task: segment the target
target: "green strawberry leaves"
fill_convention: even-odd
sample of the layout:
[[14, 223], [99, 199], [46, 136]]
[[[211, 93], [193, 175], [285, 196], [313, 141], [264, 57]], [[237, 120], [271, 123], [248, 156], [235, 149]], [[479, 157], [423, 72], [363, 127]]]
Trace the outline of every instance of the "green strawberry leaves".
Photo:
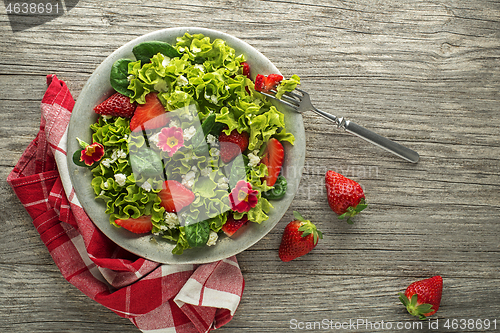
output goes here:
[[405, 294], [401, 293], [399, 293], [399, 298], [400, 300], [407, 309], [408, 311], [411, 315], [419, 317], [420, 320], [425, 320], [427, 316], [423, 315], [426, 314], [432, 311], [432, 306], [433, 305], [424, 303], [424, 304], [417, 305], [418, 298], [417, 294], [415, 294], [410, 298], [412, 299], [408, 299]]
[[353, 206], [348, 207], [346, 212], [337, 218], [342, 219], [347, 218], [347, 223], [352, 224], [354, 223], [351, 219], [351, 217], [355, 216], [366, 208], [367, 208], [367, 205], [364, 198], [362, 198], [356, 207], [351, 207]]
[[305, 220], [303, 216], [298, 212], [297, 211], [293, 211], [293, 212], [295, 219], [302, 222], [302, 224], [298, 229], [298, 231], [302, 232], [302, 233], [301, 237], [305, 237], [311, 234], [313, 234], [313, 240], [314, 244], [316, 244], [318, 240], [323, 238], [322, 232], [318, 230], [314, 224], [310, 221], [309, 220]]

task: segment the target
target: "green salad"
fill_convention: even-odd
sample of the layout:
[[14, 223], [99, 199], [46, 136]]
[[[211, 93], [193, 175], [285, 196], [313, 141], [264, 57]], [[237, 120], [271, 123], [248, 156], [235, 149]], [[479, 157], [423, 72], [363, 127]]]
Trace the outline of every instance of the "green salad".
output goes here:
[[[105, 202], [110, 223], [138, 234], [152, 233], [175, 243], [174, 254], [182, 254], [184, 250], [195, 247], [216, 245], [219, 236], [224, 233], [231, 238], [246, 223], [264, 223], [273, 207], [272, 200], [280, 200], [286, 193], [286, 180], [281, 172], [286, 144], [294, 144], [294, 136], [286, 128], [283, 114], [255, 89], [244, 54], [238, 54], [223, 40], [210, 38], [200, 34], [186, 34], [177, 38], [175, 46], [161, 41], [141, 43], [133, 49], [134, 59], [121, 59], [115, 62], [110, 73], [110, 82], [115, 91], [112, 96], [95, 107], [94, 111], [100, 116], [90, 127], [93, 133], [91, 145], [79, 140], [81, 149], [74, 154], [74, 163], [90, 168], [93, 176], [91, 184], [97, 199]], [[277, 80], [274, 87], [281, 92], [294, 90], [301, 80], [295, 75], [288, 79]]]

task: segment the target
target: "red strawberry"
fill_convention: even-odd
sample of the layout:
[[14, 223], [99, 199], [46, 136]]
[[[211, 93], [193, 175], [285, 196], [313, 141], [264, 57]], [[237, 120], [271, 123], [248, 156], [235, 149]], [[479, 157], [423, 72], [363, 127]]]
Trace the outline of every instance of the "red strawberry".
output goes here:
[[228, 163], [231, 161], [237, 156], [247, 149], [249, 142], [249, 134], [244, 131], [240, 133], [235, 129], [228, 135], [223, 131], [228, 129], [226, 126], [220, 133], [218, 140], [220, 145], [220, 154], [221, 158], [224, 163]]
[[274, 186], [279, 175], [281, 170], [284, 158], [284, 149], [282, 144], [275, 138], [271, 138], [268, 142], [264, 152], [263, 158], [261, 159], [261, 163], [265, 164], [268, 169], [268, 176], [264, 177], [264, 180], [266, 180], [268, 186]]
[[194, 193], [183, 185], [177, 181], [173, 180], [168, 180], [163, 183], [163, 187], [158, 194], [161, 200], [161, 206], [164, 207], [167, 212], [179, 212], [183, 208], [189, 205], [194, 201], [195, 197]]
[[338, 214], [340, 219], [347, 217], [347, 223], [353, 223], [350, 219], [353, 215], [354, 216], [367, 207], [365, 203], [365, 196], [363, 190], [359, 184], [353, 180], [347, 178], [340, 174], [330, 170], [326, 172], [325, 179], [328, 203], [331, 209]]
[[102, 115], [117, 116], [127, 118], [131, 118], [133, 115], [136, 108], [136, 104], [130, 102], [130, 98], [126, 96], [119, 93], [115, 93], [107, 99], [98, 105], [94, 109], [95, 113]]
[[247, 62], [243, 62], [241, 63], [242, 67], [242, 74], [248, 78], [250, 79], [251, 78], [250, 75], [250, 67], [248, 63]]
[[134, 115], [131, 120], [130, 125], [130, 129], [133, 131], [139, 131], [143, 130], [153, 129], [165, 126], [168, 124], [168, 118], [165, 109], [158, 98], [156, 93], [150, 93], [145, 97], [147, 103], [143, 104], [139, 104], [136, 109]]
[[278, 74], [269, 74], [267, 77], [261, 74], [256, 75], [255, 84], [255, 89], [256, 91], [265, 92], [269, 92], [277, 87], [283, 79], [283, 76]]
[[241, 219], [237, 220], [235, 220], [233, 215], [229, 214], [226, 222], [223, 226], [221, 230], [229, 237], [233, 236], [235, 233], [237, 231], [244, 225], [248, 222], [248, 218], [245, 214]]
[[442, 295], [443, 281], [441, 276], [435, 276], [433, 277], [415, 282], [409, 285], [404, 294], [399, 292], [399, 299], [406, 307], [409, 313], [418, 317], [422, 320], [438, 311]]
[[308, 253], [317, 245], [319, 238], [323, 239], [322, 233], [317, 229], [315, 225], [308, 220], [305, 220], [298, 212], [294, 211], [295, 220], [291, 222], [285, 227], [279, 249], [279, 257], [284, 262], [288, 262], [296, 258], [304, 255]]
[[115, 220], [115, 223], [120, 226], [134, 233], [140, 234], [149, 232], [153, 229], [152, 228], [151, 216], [149, 216], [145, 215], [138, 218], [134, 218], [124, 219], [126, 220], [119, 219]]

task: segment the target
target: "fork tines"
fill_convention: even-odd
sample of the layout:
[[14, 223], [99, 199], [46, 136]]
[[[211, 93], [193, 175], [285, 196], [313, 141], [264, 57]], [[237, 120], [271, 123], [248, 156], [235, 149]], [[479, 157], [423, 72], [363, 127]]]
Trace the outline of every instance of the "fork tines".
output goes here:
[[[290, 107], [297, 109], [300, 105], [301, 99], [302, 99], [302, 95], [297, 94], [292, 91], [293, 92], [286, 92], [280, 97], [282, 98], [276, 98], [276, 96], [275, 96], [277, 92], [276, 90], [271, 90], [270, 93], [263, 92], [259, 92], [262, 94], [268, 97], [276, 100]], [[297, 88], [294, 90], [302, 93], [302, 91]]]

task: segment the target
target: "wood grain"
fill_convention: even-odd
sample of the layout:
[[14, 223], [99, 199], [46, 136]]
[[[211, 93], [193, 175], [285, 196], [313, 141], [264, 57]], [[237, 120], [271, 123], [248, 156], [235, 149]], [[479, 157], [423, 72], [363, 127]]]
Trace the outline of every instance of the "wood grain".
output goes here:
[[[341, 131], [311, 112], [303, 114], [307, 139], [306, 164], [302, 173], [301, 188], [285, 217], [261, 242], [237, 256], [246, 281], [244, 296], [234, 318], [219, 332], [291, 332], [291, 320], [306, 322], [340, 322], [362, 319], [372, 322], [415, 323], [398, 303], [396, 294], [417, 279], [441, 273], [445, 284], [441, 308], [435, 316], [441, 323], [454, 318], [496, 319], [499, 324], [500, 203], [500, 144], [498, 126], [500, 115], [500, 2], [463, 0], [425, 1], [315, 1], [311, 0], [263, 1], [205, 1], [197, 0], [100, 2], [93, 0], [81, 0], [73, 10], [43, 25], [13, 33], [4, 10], [0, 8], [0, 176], [5, 179], [38, 130], [40, 116], [39, 105], [45, 89], [45, 75], [54, 73], [67, 82], [75, 98], [94, 69], [116, 48], [138, 36], [161, 28], [177, 26], [202, 26], [224, 31], [245, 40], [266, 55], [286, 76], [297, 74], [318, 108], [349, 119], [420, 152], [421, 160], [414, 166]], [[0, 217], [0, 328], [1, 332], [138, 332], [134, 325], [89, 299], [64, 280], [32, 225], [31, 220], [6, 181], [0, 182]], [[336, 219], [325, 200], [324, 173], [331, 168], [361, 182], [370, 206], [350, 225]], [[326, 236], [310, 254], [286, 264], [278, 260], [277, 252], [283, 228], [292, 217], [292, 210], [298, 210], [318, 225]], [[361, 327], [358, 332], [388, 331], [383, 329]]]

